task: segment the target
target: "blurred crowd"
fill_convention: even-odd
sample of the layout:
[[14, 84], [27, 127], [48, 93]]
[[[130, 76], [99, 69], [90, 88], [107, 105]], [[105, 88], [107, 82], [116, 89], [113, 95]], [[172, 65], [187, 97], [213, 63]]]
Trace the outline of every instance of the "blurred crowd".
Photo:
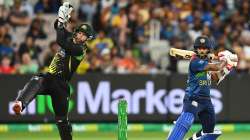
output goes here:
[[[169, 48], [173, 47], [183, 49], [192, 50], [192, 45], [194, 40], [197, 36], [204, 35], [208, 36], [216, 48], [225, 48], [233, 51], [239, 56], [239, 63], [236, 69], [238, 73], [250, 73], [250, 0], [70, 0], [75, 9], [67, 29], [71, 31], [81, 22], [85, 22], [92, 25], [96, 33], [96, 37], [93, 41], [89, 41], [85, 59], [80, 65], [77, 71], [78, 74], [91, 73], [140, 73], [144, 74], [167, 73], [177, 73], [181, 71], [179, 65], [184, 65], [180, 61], [168, 55]], [[54, 54], [61, 48], [55, 41], [55, 33], [53, 25], [58, 9], [63, 2], [62, 0], [0, 0], [0, 74], [32, 74], [46, 71]], [[55, 18], [49, 19], [51, 15]], [[24, 28], [28, 30], [19, 30]]]

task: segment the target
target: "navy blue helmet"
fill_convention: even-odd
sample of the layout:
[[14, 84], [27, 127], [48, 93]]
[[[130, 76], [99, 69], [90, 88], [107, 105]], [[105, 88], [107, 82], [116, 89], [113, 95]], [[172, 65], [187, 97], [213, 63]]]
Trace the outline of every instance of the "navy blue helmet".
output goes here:
[[195, 50], [200, 47], [205, 47], [210, 50], [213, 49], [213, 46], [210, 41], [208, 37], [204, 36], [200, 36], [196, 38], [194, 44], [194, 48]]

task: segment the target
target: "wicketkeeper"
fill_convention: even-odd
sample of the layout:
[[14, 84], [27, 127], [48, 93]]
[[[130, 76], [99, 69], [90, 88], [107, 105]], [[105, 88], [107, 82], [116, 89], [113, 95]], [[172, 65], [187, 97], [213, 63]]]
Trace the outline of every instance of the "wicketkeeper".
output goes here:
[[182, 140], [190, 128], [194, 121], [196, 116], [198, 117], [202, 125], [202, 130], [196, 133], [194, 137], [189, 139], [204, 140], [215, 140], [221, 133], [221, 131], [214, 131], [216, 121], [214, 109], [213, 105], [211, 101], [210, 92], [211, 80], [215, 80], [216, 82], [224, 80], [224, 78], [232, 68], [237, 65], [238, 62], [232, 63], [231, 56], [234, 55], [229, 52], [223, 52], [219, 53], [218, 57], [219, 61], [218, 63], [211, 63], [208, 57], [213, 48], [209, 39], [205, 36], [201, 36], [196, 39], [194, 43], [194, 47], [196, 55], [192, 57], [190, 62], [189, 69], [187, 84], [186, 92], [183, 103], [184, 101], [183, 111], [177, 120], [174, 127], [168, 136], [168, 140]]
[[84, 59], [85, 53], [87, 46], [85, 42], [88, 40], [93, 39], [94, 33], [90, 25], [86, 24], [82, 24], [74, 29], [73, 33], [66, 30], [65, 28], [70, 19], [70, 15], [73, 9], [69, 2], [65, 2], [59, 9], [58, 13], [58, 17], [54, 23], [54, 27], [56, 31], [57, 38], [55, 39], [61, 48], [56, 54], [53, 59], [49, 67], [49, 71], [46, 73], [33, 76], [23, 89], [19, 91], [15, 102], [13, 107], [13, 111], [17, 114], [20, 114], [36, 96], [40, 93], [44, 93], [51, 96], [53, 108], [55, 113], [55, 118], [58, 129], [60, 134], [61, 140], [72, 140], [72, 128], [70, 123], [68, 119], [68, 110], [70, 93], [69, 82], [73, 74], [76, 70], [81, 61]]

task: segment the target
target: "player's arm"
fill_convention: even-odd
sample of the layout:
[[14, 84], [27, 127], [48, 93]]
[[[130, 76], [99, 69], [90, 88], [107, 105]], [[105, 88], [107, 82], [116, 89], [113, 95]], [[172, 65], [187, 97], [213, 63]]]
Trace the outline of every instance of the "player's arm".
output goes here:
[[224, 66], [222, 70], [216, 71], [211, 72], [211, 74], [212, 80], [217, 82], [217, 86], [222, 80], [224, 80], [227, 75], [229, 74], [233, 67], [236, 67], [238, 62], [238, 58], [236, 54], [234, 54], [227, 50], [221, 52], [220, 53], [219, 51], [218, 56], [213, 57], [214, 60], [219, 60], [219, 61], [224, 59], [224, 62], [226, 59], [227, 63], [226, 66]]
[[227, 64], [227, 62], [225, 61], [221, 61], [217, 63], [209, 63], [205, 66], [204, 71], [221, 71]]
[[218, 63], [208, 63], [208, 64], [205, 68], [206, 71], [223, 71], [223, 70], [227, 65], [228, 69], [230, 67], [237, 66], [237, 55], [235, 55], [228, 51], [222, 51], [224, 52], [220, 52], [216, 58], [217, 61], [218, 59]]
[[219, 80], [220, 82], [220, 78], [221, 76], [217, 73], [223, 71], [224, 67], [228, 64], [227, 63], [226, 61], [221, 61], [218, 63], [208, 63], [208, 61], [200, 60], [194, 60], [190, 62], [191, 67], [190, 65], [192, 71], [197, 72], [208, 71], [211, 75], [212, 80], [217, 82], [217, 84]]
[[209, 63], [208, 61], [199, 59], [193, 59], [192, 61], [191, 59], [190, 66], [191, 70], [194, 72], [210, 71], [218, 71], [223, 69], [223, 68], [227, 63], [227, 61], [223, 61], [225, 60], [218, 62], [220, 63]]
[[[81, 46], [84, 44], [74, 44], [72, 40], [70, 40], [69, 36], [72, 35], [72, 34], [67, 31], [63, 26], [59, 27], [56, 27], [59, 29], [56, 29], [57, 36], [56, 40], [59, 45], [66, 51], [66, 53], [71, 55], [76, 56], [82, 55], [83, 51], [83, 48], [85, 48]], [[60, 24], [58, 20], [55, 23], [55, 24]], [[56, 26], [58, 25], [54, 25]]]
[[212, 77], [213, 81], [216, 81], [217, 82], [217, 86], [222, 80], [224, 80], [227, 75], [231, 72], [234, 66], [233, 66], [229, 64], [227, 64], [227, 65], [223, 67], [223, 69], [219, 71], [215, 71], [211, 72]]
[[67, 36], [69, 33], [65, 28], [70, 18], [70, 15], [73, 9], [73, 7], [68, 3], [70, 2], [63, 2], [65, 3], [61, 6], [60, 7], [58, 13], [58, 17], [55, 22], [54, 25], [54, 27], [56, 31], [57, 36], [56, 40], [58, 44], [59, 44], [62, 48], [65, 43]]
[[61, 6], [60, 7], [58, 13], [58, 17], [56, 20], [54, 24], [54, 27], [56, 31], [57, 36], [56, 40], [57, 42], [66, 52], [67, 53], [71, 55], [77, 56], [82, 55], [83, 51], [83, 47], [81, 45], [83, 44], [74, 44], [68, 37], [72, 34], [65, 29], [66, 26], [70, 18], [70, 15], [73, 9], [73, 7], [67, 2], [66, 2]]
[[58, 20], [57, 18], [54, 24], [54, 27], [56, 31], [56, 41], [62, 48], [65, 43], [65, 39], [67, 38], [67, 31], [64, 26], [64, 24], [58, 21]]
[[[57, 43], [63, 48], [66, 52], [67, 53], [71, 55], [76, 56], [82, 55], [83, 49], [82, 44], [74, 44], [72, 40], [70, 40], [69, 35], [70, 35], [72, 34], [68, 32], [63, 26], [60, 26], [56, 28], [57, 37], [56, 38]], [[56, 24], [60, 24], [58, 20], [54, 23]], [[54, 25], [57, 26], [59, 25]]]

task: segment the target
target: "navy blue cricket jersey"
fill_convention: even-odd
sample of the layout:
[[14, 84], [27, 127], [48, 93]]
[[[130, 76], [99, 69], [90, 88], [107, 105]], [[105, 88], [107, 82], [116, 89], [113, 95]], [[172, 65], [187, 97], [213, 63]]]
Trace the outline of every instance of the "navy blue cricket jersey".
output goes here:
[[196, 95], [197, 96], [201, 95], [202, 96], [210, 96], [211, 77], [211, 76], [208, 72], [204, 70], [205, 68], [208, 64], [208, 59], [200, 59], [199, 57], [195, 56], [194, 55], [191, 59], [189, 66], [189, 71], [187, 83], [186, 93], [190, 96]]

